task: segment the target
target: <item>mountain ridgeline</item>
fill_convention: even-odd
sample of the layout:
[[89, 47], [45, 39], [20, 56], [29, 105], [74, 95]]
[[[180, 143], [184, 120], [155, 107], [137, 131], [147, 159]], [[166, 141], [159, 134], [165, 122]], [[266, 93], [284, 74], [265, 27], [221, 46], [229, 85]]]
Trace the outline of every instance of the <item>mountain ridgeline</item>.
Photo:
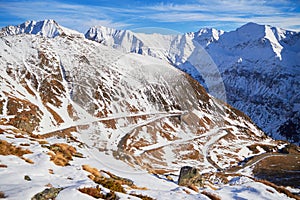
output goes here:
[[205, 87], [210, 94], [225, 101], [244, 112], [261, 128], [269, 135], [276, 139], [287, 139], [292, 142], [299, 143], [300, 105], [300, 32], [289, 31], [278, 28], [253, 23], [249, 23], [233, 31], [227, 32], [211, 29], [200, 29], [199, 31], [178, 35], [145, 34], [122, 30], [116, 30], [99, 26], [93, 27], [85, 34], [86, 38], [93, 40], [108, 46], [111, 46], [124, 52], [132, 52], [144, 55], [148, 55], [165, 60], [169, 62], [176, 67], [188, 73]]

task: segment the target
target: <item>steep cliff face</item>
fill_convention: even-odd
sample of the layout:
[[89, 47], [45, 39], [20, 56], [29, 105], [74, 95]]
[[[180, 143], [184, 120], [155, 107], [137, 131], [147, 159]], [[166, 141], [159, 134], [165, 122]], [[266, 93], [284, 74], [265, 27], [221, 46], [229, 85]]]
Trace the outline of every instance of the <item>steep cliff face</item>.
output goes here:
[[[110, 29], [110, 34], [106, 34], [102, 29], [98, 29], [99, 35], [91, 37], [90, 32], [87, 32], [86, 38], [91, 39], [97, 37], [96, 41], [106, 45], [116, 47], [126, 52], [133, 52], [148, 55], [169, 61], [173, 65], [186, 72], [206, 87], [207, 91], [216, 97], [226, 101], [230, 104], [244, 112], [252, 118], [255, 123], [271, 136], [278, 139], [288, 139], [293, 142], [299, 142], [299, 129], [296, 128], [299, 124], [299, 103], [300, 101], [298, 93], [300, 85], [299, 80], [300, 73], [299, 68], [300, 59], [299, 52], [300, 36], [299, 32], [287, 31], [279, 28], [249, 23], [234, 31], [228, 32], [218, 31], [214, 29], [202, 29], [197, 32], [174, 36], [168, 35], [148, 34], [135, 33], [128, 31], [119, 31]], [[121, 33], [126, 33], [126, 37], [120, 37]], [[97, 30], [96, 26], [90, 30]], [[138, 46], [133, 44], [138, 41]]]

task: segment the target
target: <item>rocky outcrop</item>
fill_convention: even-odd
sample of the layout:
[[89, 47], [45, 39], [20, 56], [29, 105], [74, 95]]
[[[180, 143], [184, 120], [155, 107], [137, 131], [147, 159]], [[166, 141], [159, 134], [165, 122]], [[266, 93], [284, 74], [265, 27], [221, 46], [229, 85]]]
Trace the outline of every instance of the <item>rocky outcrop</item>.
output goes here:
[[53, 188], [48, 188], [37, 194], [33, 196], [31, 200], [42, 200], [55, 199], [56, 197], [63, 188], [57, 188], [51, 187]]
[[195, 186], [199, 187], [203, 186], [203, 180], [199, 172], [196, 168], [188, 166], [185, 166], [181, 168], [179, 177], [178, 181], [178, 185], [183, 186], [191, 187]]

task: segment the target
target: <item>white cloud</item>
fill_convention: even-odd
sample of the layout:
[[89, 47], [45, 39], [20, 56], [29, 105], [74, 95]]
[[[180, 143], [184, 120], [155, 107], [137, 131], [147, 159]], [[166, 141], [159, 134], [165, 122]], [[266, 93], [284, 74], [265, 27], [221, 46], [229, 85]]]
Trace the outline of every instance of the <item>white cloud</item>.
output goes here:
[[86, 32], [89, 27], [96, 25], [101, 25], [116, 28], [122, 28], [130, 26], [131, 24], [125, 22], [114, 20], [110, 15], [112, 8], [103, 7], [97, 6], [88, 6], [84, 5], [68, 4], [55, 1], [48, 1], [34, 2], [21, 1], [17, 2], [8, 2], [0, 3], [0, 8], [13, 15], [26, 20], [36, 20], [53, 19], [62, 25], [82, 32]]
[[214, 25], [218, 28], [225, 27], [230, 30], [250, 21], [263, 24], [268, 24], [288, 29], [299, 29], [300, 25], [300, 13], [293, 12], [296, 4], [288, 0], [263, 0], [259, 1], [255, 0], [197, 0], [193, 3], [173, 4], [168, 4], [162, 3], [154, 5], [137, 7], [133, 4], [131, 9], [127, 8], [112, 6], [113, 7], [104, 6], [69, 4], [51, 0], [41, 1], [28, 1], [22, 0], [17, 2], [0, 2], [0, 9], [12, 15], [25, 20], [35, 20], [54, 19], [62, 25], [79, 31], [84, 32], [90, 27], [96, 25], [101, 25], [118, 29], [124, 29], [142, 27], [146, 24], [152, 26], [152, 24], [164, 22], [174, 24], [181, 22], [197, 22], [198, 25], [202, 23]]
[[252, 0], [244, 1], [246, 0], [212, 0], [208, 1], [202, 0], [198, 0], [198, 2], [193, 4], [167, 4], [161, 3], [154, 6], [145, 7], [153, 12], [147, 17], [153, 20], [163, 22], [169, 22], [173, 23], [180, 22], [208, 22], [217, 23], [224, 22], [236, 24], [241, 24], [249, 22], [254, 22], [264, 24], [268, 24], [288, 29], [298, 29], [294, 27], [299, 27], [300, 23], [300, 13], [287, 12], [294, 10], [296, 5], [287, 0], [270, 0], [268, 1], [264, 0], [260, 1]]

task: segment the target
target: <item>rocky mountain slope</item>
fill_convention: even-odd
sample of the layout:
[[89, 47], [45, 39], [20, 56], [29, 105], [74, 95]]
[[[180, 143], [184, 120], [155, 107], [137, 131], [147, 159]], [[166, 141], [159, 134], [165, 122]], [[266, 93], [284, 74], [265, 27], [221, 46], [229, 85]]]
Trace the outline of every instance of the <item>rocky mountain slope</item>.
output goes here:
[[300, 86], [300, 33], [263, 25], [249, 23], [234, 31], [228, 32], [219, 31], [214, 29], [201, 29], [197, 32], [188, 33], [181, 35], [167, 35], [135, 33], [130, 31], [112, 29], [99, 26], [93, 27], [85, 34], [86, 38], [90, 39], [121, 50], [125, 52], [133, 52], [144, 55], [148, 55], [166, 60], [178, 68], [188, 73], [206, 87], [210, 94], [225, 101], [246, 113], [257, 125], [274, 138], [279, 139], [287, 139], [292, 142], [299, 143], [299, 138], [300, 110], [299, 106], [300, 98], [299, 94]]
[[[168, 199], [174, 198], [205, 199], [212, 195], [240, 196], [279, 199], [295, 196], [283, 187], [280, 192], [276, 185], [258, 182], [254, 177], [254, 166], [261, 173], [258, 166], [263, 159], [281, 156], [287, 157], [298, 167], [298, 150], [291, 154], [286, 143], [273, 140], [265, 135], [246, 115], [227, 104], [206, 93], [203, 87], [189, 76], [162, 60], [131, 53], [123, 53], [77, 35], [64, 33], [52, 38], [45, 37], [47, 33], [42, 35], [22, 34], [4, 36], [0, 37], [0, 67], [2, 72], [0, 76], [1, 83], [0, 100], [0, 162], [1, 172], [0, 195], [13, 199], [38, 197], [50, 193], [60, 199], [80, 198], [85, 199], [90, 198], [86, 194], [103, 198], [141, 198], [147, 196]], [[199, 169], [203, 175], [203, 187], [188, 186], [193, 189], [177, 185], [179, 168], [186, 165], [194, 166]], [[293, 176], [299, 177], [297, 170], [291, 169]], [[287, 154], [278, 154], [285, 149]]]

